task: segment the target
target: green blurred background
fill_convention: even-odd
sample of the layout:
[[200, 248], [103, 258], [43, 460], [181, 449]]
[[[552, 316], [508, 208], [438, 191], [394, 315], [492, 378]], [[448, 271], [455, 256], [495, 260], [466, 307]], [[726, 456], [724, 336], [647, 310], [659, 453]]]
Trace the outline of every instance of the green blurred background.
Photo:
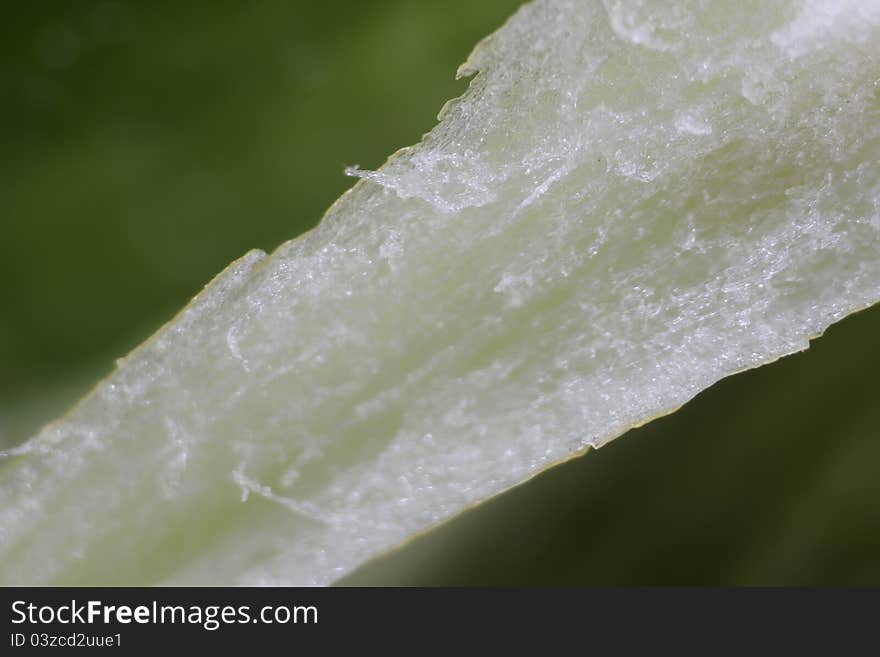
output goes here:
[[[229, 262], [254, 246], [269, 250], [314, 225], [328, 205], [353, 182], [341, 173], [347, 164], [372, 168], [432, 127], [441, 105], [466, 87], [452, 76], [478, 39], [495, 28], [520, 4], [515, 0], [448, 0], [438, 3], [391, 0], [315, 2], [82, 2], [7, 3], [0, 26], [0, 238], [3, 245], [0, 338], [0, 447], [18, 443], [77, 399], [124, 354], [155, 330]], [[880, 404], [876, 403], [880, 308], [843, 321], [808, 352], [717, 384], [682, 410], [585, 457], [554, 469], [364, 567], [342, 582], [353, 584], [880, 584]]]

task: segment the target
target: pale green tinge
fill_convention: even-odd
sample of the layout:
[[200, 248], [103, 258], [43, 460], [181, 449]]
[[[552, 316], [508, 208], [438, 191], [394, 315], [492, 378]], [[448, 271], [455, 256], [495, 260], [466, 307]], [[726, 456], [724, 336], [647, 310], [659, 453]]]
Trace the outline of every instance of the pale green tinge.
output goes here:
[[226, 270], [187, 310], [129, 358], [78, 407], [0, 463], [0, 582], [30, 584], [324, 584], [332, 581], [369, 557], [552, 464], [673, 409], [724, 376], [808, 347], [808, 340], [845, 315], [880, 300], [880, 1], [704, 0], [700, 2], [537, 0], [481, 45], [461, 71], [478, 74], [465, 97], [448, 105], [438, 128], [376, 172], [352, 170], [365, 179], [336, 203], [316, 230], [269, 255], [253, 252]]

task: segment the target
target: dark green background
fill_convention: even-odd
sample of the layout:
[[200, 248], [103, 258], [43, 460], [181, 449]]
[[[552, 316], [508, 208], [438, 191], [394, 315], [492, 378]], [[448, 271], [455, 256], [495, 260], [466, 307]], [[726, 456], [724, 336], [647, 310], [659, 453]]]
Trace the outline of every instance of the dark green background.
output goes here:
[[[393, 150], [419, 140], [446, 99], [464, 91], [452, 74], [479, 38], [499, 25], [519, 4], [514, 0], [273, 2], [7, 2], [0, 21], [0, 274], [0, 445], [18, 442], [74, 401], [121, 356], [156, 329], [227, 263], [254, 246], [269, 250], [315, 224], [326, 207], [353, 182], [342, 175], [344, 165], [378, 166]], [[554, 469], [357, 572], [346, 583], [467, 584], [880, 584], [880, 406], [876, 402], [880, 310], [847, 319], [809, 352], [720, 383], [682, 410], [592, 454]]]

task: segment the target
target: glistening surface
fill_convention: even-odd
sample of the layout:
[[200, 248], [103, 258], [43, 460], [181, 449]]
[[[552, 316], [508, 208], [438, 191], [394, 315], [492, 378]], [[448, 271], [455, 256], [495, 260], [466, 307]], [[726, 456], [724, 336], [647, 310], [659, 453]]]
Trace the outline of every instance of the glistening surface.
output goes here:
[[[783, 189], [787, 192], [799, 186], [787, 184], [793, 181], [785, 179], [786, 172], [782, 171], [782, 179], [774, 178], [766, 180], [744, 179], [734, 180], [733, 183], [741, 183], [743, 187], [748, 187], [754, 191], [756, 204], [754, 212], [749, 215], [758, 225], [748, 225], [749, 232], [756, 229], [759, 237], [765, 238], [765, 245], [772, 252], [774, 248], [781, 246], [791, 248], [793, 242], [796, 246], [799, 240], [803, 240], [800, 246], [806, 247], [808, 254], [811, 247], [815, 247], [815, 240], [825, 240], [825, 246], [833, 253], [841, 253], [834, 248], [843, 248], [847, 255], [852, 255], [848, 249], [852, 247], [857, 249], [863, 246], [869, 249], [873, 246], [869, 238], [866, 242], [853, 244], [848, 238], [853, 237], [853, 233], [847, 234], [847, 228], [853, 231], [861, 229], [870, 231], [871, 227], [870, 222], [862, 226], [843, 223], [832, 223], [828, 234], [824, 234], [820, 231], [816, 231], [816, 227], [829, 229], [825, 222], [830, 217], [822, 215], [822, 207], [818, 208], [818, 214], [814, 216], [807, 213], [799, 215], [802, 223], [789, 227], [795, 231], [792, 235], [784, 231], [775, 234], [772, 229], [774, 225], [779, 225], [778, 220], [774, 220], [773, 215], [775, 208], [774, 203], [779, 201], [773, 195], [775, 190]], [[844, 161], [838, 171], [839, 176], [837, 180], [832, 179], [823, 187], [818, 184], [814, 184], [812, 189], [808, 189], [811, 175], [814, 175], [817, 168], [821, 169], [824, 164], [826, 168], [831, 161], [841, 165], [841, 160], [833, 159], [840, 154], [833, 151], [834, 146], [843, 146], [844, 155], [848, 148], [847, 144], [852, 144], [852, 134], [858, 134], [862, 127], [859, 121], [867, 118], [858, 109], [864, 109], [864, 106], [849, 109], [850, 115], [832, 116], [830, 123], [842, 129], [834, 134], [825, 134], [823, 139], [815, 140], [816, 134], [811, 142], [808, 138], [806, 143], [816, 149], [816, 152], [807, 153], [806, 157], [814, 168], [810, 170], [808, 166], [803, 170], [787, 174], [795, 177], [804, 176], [807, 180], [799, 191], [792, 192], [791, 196], [796, 204], [799, 201], [813, 211], [823, 203], [833, 206], [839, 202], [847, 203], [847, 198], [840, 197], [838, 184], [842, 181], [845, 183], [850, 182], [860, 189], [859, 185], [864, 184], [864, 177], [857, 172], [848, 178], [846, 165]], [[395, 169], [386, 170], [384, 177], [375, 178], [381, 184], [404, 198], [425, 199], [442, 212], [450, 210], [457, 211], [478, 206], [485, 201], [490, 202], [496, 200], [492, 198], [492, 193], [480, 188], [478, 183], [475, 187], [473, 184], [476, 179], [474, 175], [475, 169], [468, 170], [468, 166], [472, 167], [473, 162], [468, 160], [467, 154], [462, 154], [462, 158], [456, 162], [454, 157], [450, 158], [441, 158], [440, 163], [444, 164], [444, 159], [456, 166], [464, 164], [464, 176], [456, 178], [457, 171], [451, 169], [452, 184], [446, 188], [426, 189], [416, 180], [402, 176], [395, 176]], [[714, 279], [720, 284], [714, 292], [735, 304], [739, 303], [745, 308], [750, 308], [751, 312], [757, 313], [757, 317], [747, 316], [738, 317], [737, 321], [742, 325], [755, 324], [762, 326], [764, 330], [764, 335], [755, 337], [756, 343], [746, 342], [746, 350], [756, 344], [764, 348], [768, 348], [771, 353], [774, 348], [788, 344], [795, 345], [803, 345], [804, 334], [797, 335], [797, 330], [793, 336], [786, 336], [781, 334], [778, 327], [774, 327], [772, 320], [779, 308], [772, 308], [773, 294], [769, 295], [771, 305], [769, 312], [767, 307], [754, 307], [754, 304], [749, 304], [748, 276]], [[781, 71], [781, 78], [779, 67], [767, 66], [759, 67], [756, 72], [749, 68], [742, 80], [734, 80], [741, 82], [739, 89], [740, 94], [746, 101], [760, 107], [769, 97], [771, 113], [777, 116], [771, 116], [771, 133], [774, 119], [778, 121], [786, 119], [786, 111], [790, 112], [794, 107], [785, 103], [780, 104], [772, 94], [781, 92], [798, 91], [797, 85], [793, 85], [792, 89], [786, 88], [789, 80], [785, 77], [790, 71], [785, 70]], [[519, 210], [528, 210], [536, 200], [546, 204], [547, 199], [553, 202], [553, 196], [545, 193], [560, 182], [564, 186], [572, 182], [565, 179], [571, 174], [575, 174], [575, 186], [577, 185], [578, 175], [590, 174], [589, 171], [577, 171], [578, 166], [586, 164], [586, 160], [581, 161], [583, 154], [584, 144], [554, 144], [550, 143], [546, 155], [564, 151], [567, 162], [562, 162], [558, 168], [554, 168], [539, 184], [530, 185], [532, 191], [519, 200], [514, 210], [513, 217]], [[536, 292], [540, 294], [541, 285], [536, 285], [531, 275], [535, 272], [528, 270], [534, 263], [533, 253], [522, 254], [521, 262], [512, 264], [513, 273], [509, 276], [501, 276], [499, 284], [492, 290], [502, 295], [507, 294], [509, 304], [504, 308], [511, 310], [530, 303], [529, 294]], [[615, 173], [623, 178], [627, 178], [644, 183], [651, 183], [664, 173], [663, 164], [656, 161], [656, 157], [652, 158], [650, 153], [636, 152], [614, 152]], [[786, 271], [787, 262], [775, 262], [780, 268], [772, 271], [783, 274], [777, 281], [769, 281], [776, 294], [780, 292], [779, 284], [783, 284], [783, 290], [787, 292], [790, 297], [787, 301], [799, 302], [805, 300], [798, 295], [809, 295], [810, 291], [809, 284], [805, 287], [797, 287], [805, 281], [822, 282], [825, 275], [834, 272], [834, 267], [826, 262], [820, 262], [820, 266], [803, 271], [796, 271], [792, 276], [790, 271]], [[611, 25], [614, 35], [630, 42], [641, 42], [653, 51], [664, 51], [675, 50], [675, 28], [680, 27], [677, 22], [679, 17], [672, 16], [675, 20], [671, 25], [665, 27], [672, 30], [663, 33], [659, 41], [652, 35], [645, 36], [643, 32], [638, 30], [634, 32], [630, 29], [632, 25], [625, 20], [611, 21]], [[717, 127], [714, 128], [705, 121], [705, 117], [696, 117], [689, 115], [670, 117], [669, 128], [675, 130], [677, 134], [690, 135], [694, 137], [708, 137], [718, 134]], [[620, 290], [625, 298], [623, 308], [636, 309], [636, 316], [640, 310], [650, 310], [651, 298], [643, 299], [644, 293], [649, 297], [653, 290], [631, 285], [632, 280], [624, 280]], [[729, 151], [721, 154], [721, 164], [730, 166], [731, 170], [736, 170], [736, 165], [746, 163], [754, 153], [755, 144], [746, 143], [739, 151], [736, 146]], [[553, 89], [551, 83], [551, 92], [547, 98], [538, 100], [538, 105], [531, 109], [550, 110], [550, 115], [543, 116], [541, 111], [527, 113], [536, 114], [543, 119], [553, 119], [553, 112], [558, 106], [559, 98], [554, 98], [554, 93], [559, 91]], [[609, 118], [623, 121], [625, 127], [626, 120], [633, 119], [627, 116], [626, 104], [632, 102], [635, 98], [627, 98], [625, 93], [622, 97], [614, 96], [614, 101], [621, 103], [623, 107], [613, 108]], [[743, 348], [743, 343], [731, 345], [732, 351], [721, 350], [720, 354], [724, 357], [730, 359], [730, 366], [735, 368], [738, 362], [742, 364], [742, 359], [748, 357], [748, 353], [737, 351]], [[537, 161], [529, 163], [534, 167], [525, 169], [526, 179], [525, 183], [529, 182], [528, 176], [541, 176], [544, 172], [541, 167], [552, 165], [552, 161], [541, 161], [542, 152], [537, 150]], [[750, 66], [755, 62], [747, 57], [756, 54], [746, 51], [746, 60], [734, 61], [717, 60], [713, 63], [722, 70], [725, 66], [732, 66], [735, 74], [743, 64]], [[744, 227], [734, 224], [728, 227], [722, 225], [719, 229], [716, 225], [709, 224], [712, 229], [720, 230], [722, 238], [731, 237], [732, 241], [727, 244], [736, 246], [737, 230]], [[643, 141], [650, 146], [652, 139], [668, 137], [666, 123], [660, 122], [658, 129], [653, 132], [649, 131], [641, 135]], [[798, 313], [796, 318], [804, 320], [804, 328], [808, 331], [814, 331], [825, 321], [824, 317], [814, 316], [812, 321], [808, 312], [802, 316]], [[227, 343], [233, 354], [238, 351], [238, 360], [247, 365], [247, 358], [242, 358], [241, 354], [246, 352], [247, 344], [243, 352], [236, 332], [233, 332], [231, 341], [227, 332]], [[579, 251], [561, 253], [564, 257], [560, 259], [562, 269], [571, 264], [576, 270], [578, 266]], [[392, 243], [384, 244], [388, 247], [381, 255], [390, 263], [402, 253], [393, 239]], [[372, 429], [381, 433], [393, 427], [395, 418], [386, 415], [379, 423], [373, 425]], [[804, 121], [800, 126], [807, 131], [823, 124], [816, 119], [822, 117], [811, 117], [808, 112]], [[791, 149], [792, 143], [781, 143], [781, 157], [778, 153], [775, 165], [788, 156], [795, 155]], [[761, 256], [767, 257], [767, 253], [758, 252], [757, 262], [744, 263], [756, 267], [755, 271], [767, 271], [767, 260], [761, 261]], [[650, 408], [652, 401], [649, 395], [639, 394], [637, 390], [626, 387], [623, 392], [634, 395], [634, 400], [646, 401]], [[630, 57], [625, 57], [622, 65], [624, 69], [628, 66], [640, 66], [639, 55], [639, 50]], [[694, 246], [694, 243], [689, 241], [689, 235], [672, 235], [673, 244]], [[259, 492], [262, 485], [258, 483], [249, 484], [243, 473], [239, 482], [253, 492]], [[515, 141], [511, 145], [501, 141], [497, 145], [506, 156], [511, 154], [508, 147], [512, 147], [514, 156], [517, 145]], [[558, 273], [565, 275], [564, 271], [556, 272], [552, 270], [553, 263], [550, 270], [538, 270], [539, 276], [549, 277], [548, 279], [551, 283], [554, 276]], [[707, 226], [706, 217], [690, 217], [698, 220], [696, 225], [689, 223], [690, 231]], [[516, 170], [504, 172], [503, 167], [499, 171], [502, 182], [511, 178], [506, 174], [513, 173], [514, 182], [519, 174]], [[680, 273], [688, 274], [688, 259], [684, 258], [682, 263], [678, 263]], [[730, 91], [730, 85], [722, 85], [718, 91], [723, 99]], [[855, 276], [855, 280], [839, 281], [842, 285], [852, 283], [858, 292], [859, 279]], [[655, 208], [646, 207], [637, 209], [648, 215], [656, 215]], [[782, 340], [782, 342], [776, 342], [777, 347], [768, 347], [768, 343], [760, 341], [761, 337], [770, 339], [770, 344], [774, 340]], [[797, 93], [788, 97], [782, 92], [784, 102], [798, 101]], [[724, 197], [724, 186], [731, 181], [725, 180], [723, 184], [713, 191], [720, 192], [719, 197]], [[567, 293], [564, 289], [562, 294], [551, 303], [551, 308], [556, 301], [565, 302]], [[733, 113], [742, 112], [748, 113], [748, 107], [733, 106]], [[762, 317], [771, 319], [770, 326], [753, 321]], [[788, 47], [792, 45], [791, 41], [780, 37], [781, 47]], [[506, 247], [510, 241], [511, 236], [507, 235], [498, 242]], [[426, 164], [431, 167], [436, 165], [438, 161], [429, 159], [417, 164]], [[721, 262], [712, 261], [709, 265], [710, 271], [712, 266], [720, 267], [725, 262], [722, 256]], [[633, 92], [637, 96], [646, 91], [637, 84]], [[826, 82], [832, 85], [830, 92], [833, 99], [835, 92], [833, 86], [837, 81], [826, 79]], [[693, 307], [689, 304], [695, 300], [686, 298], [678, 301], [685, 303], [685, 307]], [[487, 358], [491, 362], [491, 355], [487, 356], [486, 352], [481, 350], [477, 358]], [[732, 137], [729, 132], [721, 131], [719, 138], [723, 139]], [[575, 128], [574, 133], [578, 133], [578, 129], [582, 130], [585, 126], [563, 126], [563, 134], [566, 127]], [[527, 230], [522, 236], [513, 235], [512, 239], [529, 238]], [[856, 99], [870, 104], [870, 95]], [[444, 169], [438, 176], [433, 177], [435, 181], [448, 174]], [[637, 358], [634, 363], [643, 365], [650, 362]], [[644, 346], [648, 354], [653, 351], [651, 343]], [[707, 320], [706, 316], [697, 313], [696, 320]], [[683, 216], [688, 219], [688, 213], [679, 212], [676, 220]], [[779, 169], [773, 169], [774, 162], [770, 161], [770, 167], [775, 173], [780, 174]], [[809, 109], [811, 98], [802, 99]], [[714, 169], [710, 164], [707, 175], [711, 177]], [[781, 22], [793, 16], [777, 16]], [[611, 66], [611, 71], [614, 72], [614, 66], [620, 66], [618, 59]], [[629, 216], [638, 215], [630, 207], [628, 211]], [[610, 15], [612, 19], [616, 16], [620, 19], [620, 14], [614, 14], [613, 7]], [[669, 271], [676, 272], [676, 265], [669, 265]], [[664, 185], [664, 181], [661, 177], [659, 186], [662, 192]], [[639, 306], [638, 301], [647, 302], [648, 307]], [[723, 211], [725, 199], [720, 198], [720, 206]], [[506, 157], [506, 161], [516, 162], [517, 158]], [[731, 229], [732, 235], [725, 235], [724, 232], [727, 228]], [[661, 227], [661, 231], [658, 236], [661, 243], [664, 235]], [[701, 338], [711, 340], [711, 335], [703, 334]], [[664, 63], [659, 57], [657, 62], [661, 69]], [[846, 69], [848, 73], [861, 73], [857, 70]], [[719, 256], [728, 255], [722, 250], [715, 254]], [[560, 369], [565, 370], [570, 367], [566, 364], [562, 364]], [[738, 273], [749, 273], [748, 266]], [[706, 142], [695, 142], [698, 149], [701, 144], [705, 146]], [[563, 52], [557, 49], [564, 57], [573, 54]], [[602, 239], [590, 241], [592, 245], [598, 241], [601, 246]], [[630, 293], [634, 289], [638, 298], [632, 297]], [[851, 119], [849, 124], [840, 122], [848, 118]], [[766, 143], [775, 144], [779, 142], [772, 139]], [[611, 343], [611, 352], [616, 351], [616, 347]], [[547, 383], [551, 388], [554, 384], [552, 379]], [[528, 66], [533, 63], [526, 62], [526, 73], [528, 73]], [[602, 36], [601, 30], [596, 36], [601, 40]], [[566, 238], [564, 229], [561, 236], [562, 240]], [[724, 325], [720, 328], [729, 329], [731, 325]], [[489, 162], [489, 173], [492, 173], [491, 167], [493, 163]], [[771, 229], [769, 234], [763, 231], [769, 227]], [[667, 91], [658, 87], [654, 91]], [[677, 197], [673, 189], [670, 196]], [[683, 326], [688, 329], [688, 323], [684, 321]], [[699, 381], [691, 384], [700, 387]], [[530, 222], [522, 222], [527, 228]], [[579, 246], [576, 239], [573, 248]], [[370, 409], [366, 409], [366, 414], [370, 416]], [[843, 84], [853, 81], [844, 79]], [[801, 26], [810, 24], [801, 21]], [[587, 203], [594, 199], [588, 196]], [[858, 211], [849, 214], [858, 216]], [[649, 151], [657, 149], [655, 144]], [[663, 252], [652, 254], [663, 256]], [[743, 174], [743, 167], [740, 167], [739, 172]], [[689, 264], [693, 265], [694, 261], [692, 257]], [[673, 330], [672, 334], [675, 335], [675, 326], [672, 326]], [[703, 199], [707, 202], [712, 199], [711, 194], [709, 199]], [[694, 304], [698, 311], [700, 304]], [[649, 200], [657, 200], [649, 195]], [[608, 333], [609, 337], [613, 339], [614, 335]], [[578, 365], [576, 364], [573, 369], [578, 370]], [[653, 60], [647, 63], [653, 66]], [[538, 129], [542, 128], [542, 124], [538, 124]], [[563, 146], [567, 146], [570, 150], [565, 150]], [[671, 212], [669, 216], [674, 216], [675, 212]], [[517, 126], [523, 121], [516, 121]], [[831, 307], [832, 316], [835, 308]], [[663, 343], [670, 344], [668, 339]], [[738, 117], [734, 116], [734, 124]], [[683, 154], [686, 150], [682, 150], [679, 154]], [[478, 161], [478, 165], [486, 164]], [[705, 243], [697, 243], [698, 247]], [[857, 272], [865, 275], [865, 271]], [[611, 144], [614, 145], [614, 140], [610, 140]], [[710, 143], [709, 151], [713, 150]], [[610, 306], [614, 307], [613, 299]], [[869, 220], [871, 215], [865, 215]], [[466, 284], [461, 289], [467, 289]], [[547, 321], [553, 321], [551, 316]], [[693, 328], [692, 321], [689, 328]], [[798, 25], [797, 21], [791, 24]], [[724, 54], [723, 47], [720, 53]], [[798, 57], [804, 54], [799, 52]], [[602, 96], [594, 93], [593, 96]], [[764, 103], [765, 110], [768, 104]], [[546, 207], [543, 212], [546, 216]], [[744, 259], [740, 258], [741, 265]], [[853, 290], [844, 290], [849, 293]], [[602, 328], [601, 323], [597, 330]], [[627, 252], [630, 257], [634, 255]], [[596, 13], [596, 18], [601, 17]], [[767, 220], [762, 222], [762, 217]], [[558, 6], [564, 6], [562, 2]], [[780, 32], [784, 36], [786, 32]], [[661, 79], [661, 85], [665, 82]], [[673, 151], [670, 155], [676, 155]], [[812, 183], [818, 183], [814, 179]], [[657, 184], [653, 189], [657, 190]], [[673, 210], [681, 209], [673, 207]], [[738, 260], [734, 255], [734, 261]], [[664, 338], [670, 338], [666, 334]], [[787, 340], [793, 340], [790, 344]], [[166, 428], [166, 432], [172, 431]], [[573, 25], [577, 26], [576, 20]], [[850, 28], [845, 25], [846, 30]], [[680, 252], [675, 254], [681, 256]], [[548, 281], [537, 281], [540, 283]], [[638, 271], [635, 276], [638, 278]], [[578, 53], [573, 53], [578, 57]], [[501, 88], [505, 88], [502, 83]], [[505, 118], [502, 113], [501, 118]], [[499, 182], [498, 178], [494, 182]], [[602, 213], [597, 211], [597, 215]], [[605, 238], [601, 234], [600, 238]], [[306, 507], [301, 507], [307, 511]]]

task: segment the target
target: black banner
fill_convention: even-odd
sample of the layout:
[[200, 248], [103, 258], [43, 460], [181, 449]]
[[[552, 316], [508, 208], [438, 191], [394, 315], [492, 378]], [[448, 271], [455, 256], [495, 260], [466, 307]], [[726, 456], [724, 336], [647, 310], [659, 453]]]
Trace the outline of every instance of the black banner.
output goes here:
[[4, 635], [0, 655], [43, 649], [101, 649], [107, 651], [182, 649], [264, 650], [275, 647], [297, 650], [407, 649], [416, 653], [437, 648], [468, 654], [491, 646], [491, 655], [509, 648], [538, 650], [540, 654], [607, 649], [619, 650], [696, 649], [703, 651], [783, 649], [788, 651], [797, 646], [838, 651], [848, 647], [876, 650], [876, 620], [880, 591], [857, 590], [739, 589], [735, 590], [683, 589], [532, 589], [198, 588], [106, 589], [96, 588], [4, 589], [2, 593]]

